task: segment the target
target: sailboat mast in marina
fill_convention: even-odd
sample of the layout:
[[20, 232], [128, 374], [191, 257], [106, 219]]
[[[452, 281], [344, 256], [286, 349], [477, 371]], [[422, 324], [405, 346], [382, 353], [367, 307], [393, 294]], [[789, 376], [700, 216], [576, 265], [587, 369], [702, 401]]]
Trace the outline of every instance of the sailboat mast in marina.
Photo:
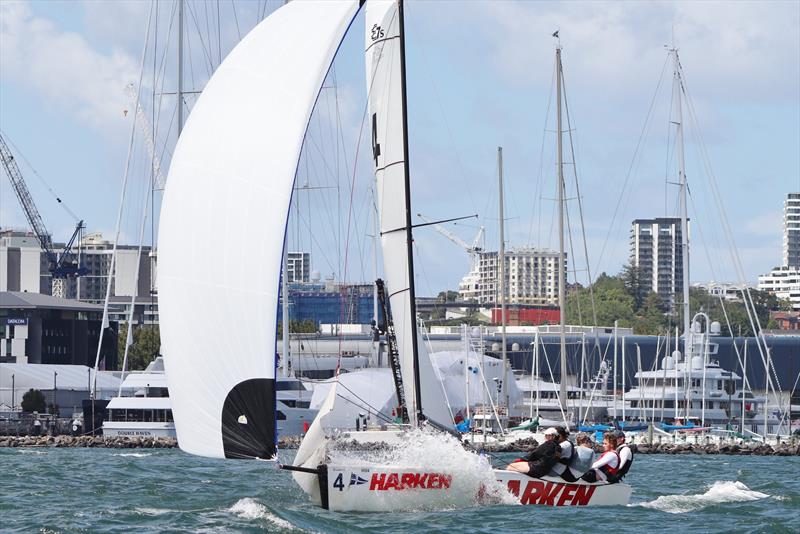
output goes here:
[[[561, 59], [561, 46], [559, 41], [556, 47], [556, 79], [557, 97], [556, 102], [557, 124], [557, 169], [558, 191], [558, 211], [559, 253], [557, 265], [558, 300], [559, 304], [560, 360], [560, 383], [559, 394], [562, 413], [565, 418], [568, 411], [567, 402], [567, 371], [565, 329], [566, 314], [565, 279], [564, 206], [565, 201], [563, 167], [563, 145], [562, 108], [562, 87], [563, 75]], [[558, 32], [555, 35], [557, 39]]]

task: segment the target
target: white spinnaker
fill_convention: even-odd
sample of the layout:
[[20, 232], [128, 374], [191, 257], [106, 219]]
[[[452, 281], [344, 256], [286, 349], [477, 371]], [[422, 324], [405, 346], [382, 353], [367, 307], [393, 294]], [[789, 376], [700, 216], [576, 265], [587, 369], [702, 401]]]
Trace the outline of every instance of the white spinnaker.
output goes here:
[[159, 239], [159, 296], [162, 344], [178, 438], [182, 450], [203, 456], [224, 457], [221, 421], [223, 404], [230, 390], [244, 380], [275, 378], [276, 322], [283, 241], [296, 169], [309, 118], [336, 51], [359, 6], [357, 0], [291, 2], [270, 15], [236, 46], [212, 76], [188, 119], [173, 156], [161, 212]]
[[[406, 220], [405, 169], [400, 49], [400, 27], [397, 0], [368, 0], [365, 11], [367, 88], [369, 97], [369, 121], [371, 128], [373, 162], [377, 184], [384, 272], [395, 326], [403, 376], [404, 391], [410, 418], [415, 422], [417, 413], [413, 367], [412, 337], [418, 331], [410, 313], [409, 274], [407, 253]], [[421, 338], [418, 343], [421, 398], [424, 416], [441, 425], [452, 429], [453, 424], [441, 384], [433, 370], [427, 350]]]

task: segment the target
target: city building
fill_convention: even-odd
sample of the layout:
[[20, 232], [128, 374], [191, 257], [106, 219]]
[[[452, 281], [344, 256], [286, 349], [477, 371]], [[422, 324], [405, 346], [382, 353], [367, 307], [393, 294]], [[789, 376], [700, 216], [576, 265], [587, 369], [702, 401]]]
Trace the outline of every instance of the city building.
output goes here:
[[[116, 250], [115, 275], [110, 294], [110, 320], [127, 321], [131, 300], [135, 293], [134, 317], [137, 324], [158, 324], [157, 298], [154, 292], [155, 273], [150, 247], [143, 246], [140, 258], [137, 245], [118, 245]], [[35, 235], [30, 232], [8, 230], [0, 233], [0, 291], [16, 291], [52, 295], [52, 279], [46, 257]], [[66, 298], [94, 304], [104, 304], [114, 243], [104, 239], [98, 232], [85, 236], [73, 250], [80, 260], [80, 264], [89, 271], [85, 276], [66, 280]], [[57, 253], [63, 252], [64, 244], [54, 244]]]
[[800, 193], [788, 193], [784, 203], [783, 242], [783, 265], [800, 269]]
[[[102, 306], [35, 293], [21, 292], [0, 292], [0, 362], [26, 364], [62, 364], [94, 366], [103, 312]], [[106, 369], [116, 369], [117, 355], [116, 323], [111, 323], [111, 328], [106, 331], [101, 358], [101, 365]]]
[[309, 283], [311, 277], [310, 266], [310, 253], [306, 252], [287, 252], [287, 282], [290, 284]]
[[676, 293], [680, 293], [683, 285], [683, 257], [681, 244], [682, 238], [680, 218], [657, 218], [653, 219], [637, 219], [633, 221], [630, 236], [630, 260], [632, 265], [640, 269], [642, 289], [648, 292], [652, 291], [657, 293], [665, 302], [674, 303]]
[[715, 282], [712, 282], [706, 283], [700, 283], [692, 284], [692, 287], [703, 289], [707, 291], [712, 296], [719, 297], [727, 301], [733, 302], [742, 301], [742, 291], [746, 290], [748, 286], [740, 284]]
[[795, 311], [800, 311], [800, 193], [788, 193], [784, 205], [783, 236], [783, 265], [774, 268], [770, 273], [758, 276], [758, 289], [770, 292], [779, 298], [788, 300]]
[[769, 292], [781, 299], [785, 299], [789, 301], [793, 310], [800, 311], [800, 268], [784, 266], [774, 268], [770, 273], [758, 276], [758, 289]]
[[[373, 284], [342, 284], [334, 283], [331, 279], [323, 282], [289, 285], [289, 316], [291, 321], [313, 321], [318, 327], [321, 323], [332, 324], [369, 324], [373, 319]], [[278, 320], [282, 321], [282, 306], [278, 307]]]
[[[558, 305], [559, 279], [558, 274], [559, 253], [554, 251], [530, 248], [517, 248], [505, 252], [505, 291], [507, 304], [528, 305]], [[459, 287], [459, 298], [464, 301], [477, 302], [481, 304], [495, 304], [500, 302], [499, 268], [498, 251], [480, 252], [477, 273], [473, 270], [463, 279]], [[564, 275], [566, 279], [567, 266], [565, 254]]]

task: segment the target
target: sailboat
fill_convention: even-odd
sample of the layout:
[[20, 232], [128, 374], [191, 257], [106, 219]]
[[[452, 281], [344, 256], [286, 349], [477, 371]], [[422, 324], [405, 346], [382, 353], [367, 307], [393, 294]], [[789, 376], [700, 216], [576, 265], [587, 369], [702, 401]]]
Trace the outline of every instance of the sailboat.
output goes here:
[[[208, 457], [276, 461], [276, 343], [281, 264], [290, 202], [302, 144], [314, 106], [336, 52], [363, 3], [348, 0], [291, 2], [275, 11], [242, 40], [215, 72], [196, 104], [175, 149], [163, 202], [159, 237], [162, 340], [179, 445], [185, 452]], [[548, 484], [546, 498], [537, 504], [626, 504], [631, 489], [623, 484], [605, 485], [566, 484], [530, 479], [523, 488], [518, 480], [505, 480], [506, 472], [493, 472], [484, 458], [464, 451], [448, 433], [456, 433], [445, 394], [418, 331], [415, 305], [407, 131], [403, 3], [396, 0], [370, 0], [366, 9], [366, 59], [372, 146], [386, 283], [379, 282], [390, 358], [398, 403], [398, 424], [379, 429], [340, 435], [324, 424], [337, 399], [335, 383], [306, 435], [291, 465], [284, 465], [315, 504], [334, 511], [371, 511], [430, 508], [474, 503], [497, 479], [529, 501], [536, 490], [530, 483]], [[340, 438], [363, 443], [405, 444], [416, 439], [430, 445], [437, 467], [398, 465], [387, 461], [372, 463], [341, 455], [332, 460], [328, 446]], [[219, 261], [208, 261], [204, 254], [210, 241], [218, 247]], [[447, 462], [452, 444], [463, 455]]]

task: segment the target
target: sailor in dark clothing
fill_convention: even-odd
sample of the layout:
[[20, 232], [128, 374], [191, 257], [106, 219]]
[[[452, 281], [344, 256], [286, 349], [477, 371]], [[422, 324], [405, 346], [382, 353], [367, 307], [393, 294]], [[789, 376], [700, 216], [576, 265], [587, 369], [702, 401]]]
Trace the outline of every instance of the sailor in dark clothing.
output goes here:
[[569, 482], [574, 482], [577, 480], [572, 475], [568, 468], [573, 458], [574, 452], [574, 445], [569, 439], [569, 433], [565, 427], [560, 426], [556, 428], [558, 435], [557, 441], [560, 448], [560, 458], [547, 475], [549, 476], [560, 477]]
[[540, 477], [546, 475], [557, 462], [560, 456], [560, 448], [558, 444], [558, 431], [551, 427], [544, 431], [545, 441], [540, 445], [522, 461], [513, 462], [507, 468], [507, 470], [522, 472], [527, 474], [532, 477]]

